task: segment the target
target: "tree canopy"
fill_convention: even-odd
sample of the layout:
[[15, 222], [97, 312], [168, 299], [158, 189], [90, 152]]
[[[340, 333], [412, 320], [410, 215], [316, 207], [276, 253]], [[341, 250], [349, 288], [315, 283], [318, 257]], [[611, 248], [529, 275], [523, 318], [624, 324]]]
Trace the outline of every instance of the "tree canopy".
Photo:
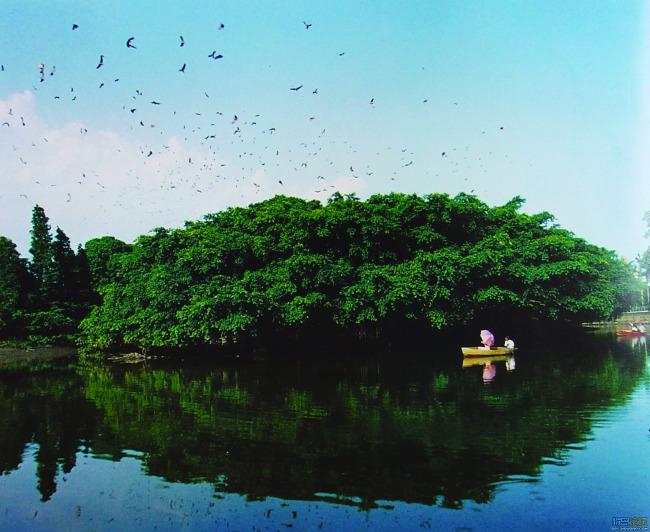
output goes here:
[[81, 343], [92, 350], [122, 347], [163, 348], [234, 345], [243, 340], [345, 331], [363, 339], [414, 327], [438, 331], [486, 318], [504, 323], [526, 319], [573, 323], [608, 318], [625, 308], [634, 289], [632, 269], [612, 252], [593, 245], [554, 224], [553, 216], [548, 211], [532, 215], [520, 212], [524, 200], [517, 196], [502, 206], [490, 207], [472, 195], [431, 194], [424, 196], [401, 194], [373, 195], [363, 202], [354, 195], [334, 194], [326, 204], [281, 195], [246, 208], [232, 208], [206, 216], [177, 229], [158, 228], [128, 244], [110, 236], [91, 239], [75, 253], [65, 232], [57, 227], [53, 238], [45, 210], [36, 204], [32, 217], [31, 262], [21, 258], [10, 239], [0, 238], [0, 337], [27, 337], [37, 342], [74, 337], [81, 319]]
[[[179, 229], [158, 228], [129, 246], [108, 240], [93, 243], [98, 266], [90, 265], [96, 276], [101, 301], [81, 324], [85, 345], [96, 349], [127, 345], [142, 347], [177, 347], [233, 344], [242, 339], [309, 330], [347, 330], [365, 336], [410, 323], [420, 323], [435, 331], [489, 315], [505, 319], [516, 316], [574, 322], [606, 318], [617, 312], [630, 285], [631, 269], [611, 251], [592, 245], [554, 224], [553, 216], [546, 212], [530, 215], [519, 212], [524, 200], [517, 196], [503, 206], [490, 207], [472, 195], [429, 194], [423, 197], [403, 194], [374, 195], [364, 201], [337, 193], [325, 204], [281, 195], [246, 208], [233, 208], [206, 216]], [[110, 260], [100, 259], [100, 249], [109, 249]]]
[[77, 332], [79, 322], [88, 312], [92, 299], [92, 289], [85, 251], [81, 248], [75, 253], [65, 232], [58, 226], [53, 239], [47, 215], [41, 206], [36, 205], [32, 212], [31, 243], [30, 247], [31, 261], [20, 258], [14, 243], [5, 237], [0, 236], [0, 339], [27, 339], [33, 343], [46, 343], [70, 341]]

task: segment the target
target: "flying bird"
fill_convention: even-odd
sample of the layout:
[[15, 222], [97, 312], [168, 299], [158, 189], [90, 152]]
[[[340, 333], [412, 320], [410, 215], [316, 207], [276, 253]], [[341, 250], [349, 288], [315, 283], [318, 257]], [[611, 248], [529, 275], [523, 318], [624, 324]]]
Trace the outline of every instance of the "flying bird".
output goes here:
[[154, 100], [154, 101], [149, 102], [154, 105], [160, 105], [160, 102], [158, 102]]
[[180, 72], [184, 73], [186, 68], [186, 64], [185, 62], [179, 70], [179, 72]]
[[305, 27], [305, 29], [309, 29], [312, 25], [312, 23], [308, 23], [305, 21], [303, 21], [303, 23]]
[[183, 36], [181, 34], [180, 39], [180, 47], [183, 47], [185, 43]]
[[216, 51], [213, 51], [212, 53], [207, 56], [210, 58], [214, 58], [212, 59], [217, 60], [223, 58], [223, 55], [219, 54], [217, 56]]
[[300, 86], [290, 88], [290, 90], [298, 92], [297, 91], [299, 90], [304, 86], [302, 85], [298, 85]]
[[98, 69], [103, 66], [104, 62], [104, 55], [100, 55], [100, 59], [98, 64], [96, 68]]
[[75, 23], [73, 23], [72, 28], [73, 31], [78, 29], [80, 27]]
[[222, 23], [220, 23], [218, 27], [219, 30], [221, 30], [225, 28], [224, 24]]
[[134, 37], [130, 37], [126, 42], [126, 44], [127, 48], [131, 48], [135, 49], [136, 47], [131, 43], [134, 41]]

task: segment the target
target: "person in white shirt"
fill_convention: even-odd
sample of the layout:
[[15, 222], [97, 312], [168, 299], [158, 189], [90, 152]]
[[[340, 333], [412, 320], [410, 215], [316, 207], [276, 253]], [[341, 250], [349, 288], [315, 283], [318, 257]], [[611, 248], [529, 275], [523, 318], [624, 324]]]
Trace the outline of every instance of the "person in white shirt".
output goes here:
[[505, 347], [509, 349], [513, 349], [515, 348], [515, 344], [514, 341], [507, 336], [505, 338], [504, 347]]

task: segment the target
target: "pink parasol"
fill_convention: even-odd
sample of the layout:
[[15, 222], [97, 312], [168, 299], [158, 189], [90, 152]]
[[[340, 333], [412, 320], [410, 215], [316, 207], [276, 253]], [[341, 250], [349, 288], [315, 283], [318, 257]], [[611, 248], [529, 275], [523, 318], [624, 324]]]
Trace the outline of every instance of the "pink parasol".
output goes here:
[[493, 334], [488, 330], [481, 330], [480, 335], [483, 344], [489, 347], [493, 346], [495, 342]]

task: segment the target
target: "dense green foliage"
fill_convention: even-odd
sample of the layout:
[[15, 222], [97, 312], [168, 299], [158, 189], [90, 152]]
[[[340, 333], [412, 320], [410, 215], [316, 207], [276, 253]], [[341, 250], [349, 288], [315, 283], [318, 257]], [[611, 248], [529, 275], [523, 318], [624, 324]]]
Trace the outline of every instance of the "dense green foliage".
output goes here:
[[85, 251], [80, 247], [76, 253], [71, 249], [69, 237], [58, 226], [53, 239], [48, 219], [42, 207], [37, 205], [33, 208], [30, 251], [33, 257], [30, 262], [20, 258], [14, 243], [4, 237], [0, 237], [0, 339], [15, 338], [26, 338], [32, 343], [45, 343], [69, 341], [76, 335], [79, 322], [87, 313], [93, 298], [92, 284]]
[[251, 338], [308, 331], [347, 330], [362, 337], [417, 323], [435, 331], [481, 318], [504, 320], [521, 317], [575, 322], [609, 317], [618, 310], [631, 281], [631, 270], [614, 253], [595, 246], [554, 225], [551, 214], [528, 215], [518, 212], [524, 200], [517, 197], [502, 206], [491, 208], [474, 196], [433, 194], [423, 197], [402, 194], [376, 195], [365, 201], [336, 193], [327, 204], [282, 196], [245, 208], [232, 208], [174, 230], [160, 228], [138, 239], [130, 250], [105, 241], [111, 260], [102, 260], [99, 288], [102, 301], [81, 324], [86, 344], [93, 348], [113, 348], [124, 344], [142, 347], [224, 345]]
[[27, 294], [31, 285], [27, 262], [19, 256], [15, 244], [5, 237], [0, 236], [0, 331], [6, 331], [14, 334], [21, 329], [21, 318], [26, 306]]
[[321, 335], [344, 332], [364, 339], [414, 327], [432, 332], [482, 319], [487, 324], [506, 323], [524, 319], [574, 322], [608, 318], [629, 304], [630, 293], [637, 293], [629, 267], [612, 252], [592, 245], [553, 224], [550, 213], [529, 215], [518, 212], [524, 201], [517, 196], [505, 205], [491, 208], [474, 196], [434, 194], [422, 197], [402, 194], [376, 195], [364, 201], [336, 193], [327, 204], [282, 196], [245, 208], [231, 208], [174, 230], [159, 228], [130, 245], [110, 236], [92, 239], [74, 252], [64, 231], [57, 227], [53, 238], [45, 211], [36, 204], [32, 216], [30, 262], [19, 257], [11, 240], [0, 240], [0, 338], [26, 337], [35, 342], [70, 339], [77, 333], [79, 322], [92, 310], [82, 323], [83, 345], [93, 349], [109, 349], [127, 345], [142, 348], [164, 348], [235, 345], [243, 340], [294, 337], [317, 331]]

